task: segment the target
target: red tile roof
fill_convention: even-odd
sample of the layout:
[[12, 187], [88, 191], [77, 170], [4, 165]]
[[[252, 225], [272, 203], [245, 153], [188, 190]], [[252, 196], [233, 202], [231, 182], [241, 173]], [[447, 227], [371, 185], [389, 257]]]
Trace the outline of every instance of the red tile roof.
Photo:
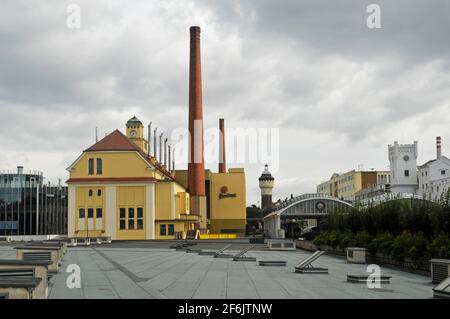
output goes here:
[[84, 151], [138, 151], [141, 149], [123, 134], [123, 133], [116, 129], [116, 130], [111, 133]]
[[175, 180], [174, 176], [166, 169], [164, 169], [161, 163], [157, 162], [155, 158], [147, 154], [143, 151], [132, 141], [128, 137], [118, 130], [117, 129], [111, 133], [87, 149], [86, 148], [85, 152], [101, 151], [134, 151], [139, 153], [147, 162], [153, 166], [171, 180]]

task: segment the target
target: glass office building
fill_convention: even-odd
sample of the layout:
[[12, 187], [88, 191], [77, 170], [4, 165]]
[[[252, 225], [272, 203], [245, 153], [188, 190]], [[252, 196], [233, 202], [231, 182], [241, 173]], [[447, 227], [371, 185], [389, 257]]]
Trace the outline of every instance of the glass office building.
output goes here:
[[67, 234], [67, 187], [46, 185], [45, 186], [43, 173], [35, 171], [31, 172], [26, 172], [19, 166], [16, 171], [0, 171], [0, 236], [11, 235], [44, 235]]

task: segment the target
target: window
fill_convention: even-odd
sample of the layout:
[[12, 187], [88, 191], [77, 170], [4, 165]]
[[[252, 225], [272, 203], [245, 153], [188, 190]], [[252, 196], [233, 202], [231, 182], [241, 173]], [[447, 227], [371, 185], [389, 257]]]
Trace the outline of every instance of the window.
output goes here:
[[96, 160], [97, 168], [96, 173], [99, 175], [103, 174], [102, 173], [102, 160], [101, 158], [97, 158]]
[[83, 208], [79, 208], [79, 217], [80, 219], [84, 219], [85, 217], [85, 209]]
[[162, 236], [166, 236], [166, 226], [165, 224], [161, 224], [160, 227], [160, 235]]
[[441, 175], [446, 175], [446, 171], [445, 170], [441, 170]]
[[143, 209], [142, 207], [138, 207], [137, 210], [137, 229], [143, 229]]
[[92, 208], [88, 208], [88, 218], [93, 218], [94, 216], [94, 209]]
[[93, 175], [94, 173], [94, 158], [93, 160], [92, 158], [88, 160], [88, 173], [89, 175]]
[[91, 188], [89, 191], [89, 195], [90, 197], [93, 196], [93, 191]]
[[96, 208], [96, 218], [102, 218], [102, 208]]
[[119, 226], [121, 230], [127, 229], [126, 228], [126, 209], [124, 208], [120, 208], [119, 211], [119, 220], [120, 218]]
[[407, 177], [409, 177], [409, 170], [405, 170], [404, 172], [404, 176]]
[[135, 228], [134, 223], [134, 208], [128, 208], [128, 229], [131, 230]]
[[100, 188], [99, 190], [98, 188], [97, 192], [97, 196], [100, 197], [102, 193]]
[[173, 236], [174, 234], [174, 224], [169, 224], [168, 227], [168, 234], [169, 236]]

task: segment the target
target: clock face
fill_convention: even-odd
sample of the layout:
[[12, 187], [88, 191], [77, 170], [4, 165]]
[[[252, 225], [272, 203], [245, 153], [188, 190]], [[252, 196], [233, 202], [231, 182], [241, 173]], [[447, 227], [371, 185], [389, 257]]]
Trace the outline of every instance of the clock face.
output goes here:
[[130, 135], [131, 137], [135, 137], [136, 135], [137, 134], [135, 130], [131, 130], [130, 133]]
[[404, 161], [408, 161], [409, 160], [409, 156], [407, 155], [406, 155], [403, 157]]

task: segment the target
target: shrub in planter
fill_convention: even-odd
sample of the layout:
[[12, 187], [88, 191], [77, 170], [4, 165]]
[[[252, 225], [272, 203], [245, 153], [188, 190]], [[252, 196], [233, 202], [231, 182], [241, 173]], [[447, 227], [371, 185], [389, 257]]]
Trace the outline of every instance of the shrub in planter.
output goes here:
[[317, 246], [324, 245], [328, 244], [328, 240], [329, 232], [322, 232], [314, 238], [313, 243], [313, 244]]
[[396, 237], [393, 243], [391, 253], [391, 257], [397, 260], [402, 260], [407, 257], [408, 257], [408, 253], [410, 249], [412, 246], [412, 236], [410, 232], [406, 231], [404, 231]]
[[368, 248], [369, 252], [374, 255], [374, 254], [379, 253], [387, 256], [391, 255], [392, 246], [394, 242], [395, 238], [394, 236], [388, 233], [380, 233], [376, 235], [376, 237], [369, 243]]
[[342, 234], [336, 231], [333, 231], [329, 233], [328, 240], [327, 244], [331, 246], [332, 248], [336, 248], [339, 247], [340, 244], [342, 239]]
[[358, 246], [359, 247], [367, 248], [370, 244], [372, 240], [372, 236], [370, 236], [370, 234], [366, 232], [360, 232], [355, 235], [355, 241], [354, 245]]
[[395, 238], [394, 244], [393, 242], [391, 254], [393, 258], [398, 260], [402, 260], [406, 258], [410, 258], [413, 260], [417, 260], [426, 257], [428, 241], [424, 237], [422, 232], [412, 234], [408, 231], [404, 231]]
[[343, 249], [344, 249], [347, 247], [351, 247], [356, 245], [355, 235], [353, 233], [347, 232], [339, 235], [340, 239], [339, 247]]
[[421, 231], [418, 232], [412, 235], [412, 245], [408, 252], [408, 257], [409, 257], [414, 261], [418, 261], [416, 260], [428, 258], [428, 254], [427, 247], [429, 243], [427, 239], [426, 239]]
[[431, 259], [432, 258], [450, 258], [450, 236], [444, 233], [442, 233], [436, 237], [428, 246], [428, 253]]

